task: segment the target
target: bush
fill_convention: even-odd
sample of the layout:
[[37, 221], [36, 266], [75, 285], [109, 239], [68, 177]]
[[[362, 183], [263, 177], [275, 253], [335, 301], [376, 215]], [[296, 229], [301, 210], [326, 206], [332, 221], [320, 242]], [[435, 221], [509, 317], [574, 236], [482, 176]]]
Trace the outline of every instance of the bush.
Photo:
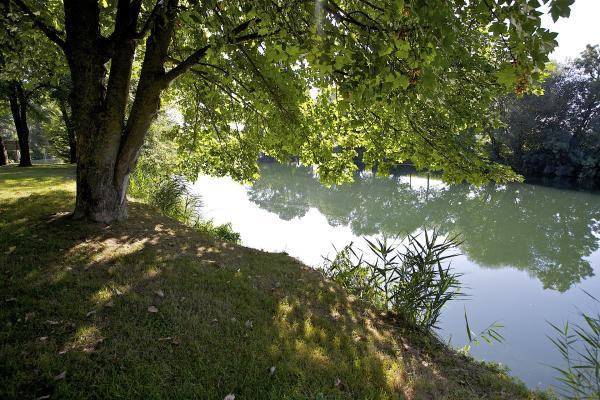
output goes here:
[[170, 148], [165, 148], [163, 143], [152, 135], [144, 148], [136, 167], [131, 176], [128, 194], [137, 199], [157, 208], [162, 213], [181, 222], [194, 229], [218, 238], [236, 243], [240, 243], [240, 234], [232, 230], [231, 224], [216, 225], [210, 220], [203, 220], [199, 212], [202, 203], [201, 198], [190, 191], [189, 186], [185, 179], [175, 174], [174, 161], [169, 158], [171, 152]]
[[409, 235], [402, 241], [389, 243], [387, 238], [372, 241], [365, 239], [368, 246], [368, 253], [355, 250], [352, 243], [337, 253], [333, 260], [326, 259], [322, 269], [325, 275], [342, 286], [352, 294], [368, 302], [382, 311], [394, 314], [415, 327], [426, 329], [435, 328], [442, 309], [447, 302], [460, 296], [460, 274], [455, 273], [447, 261], [458, 254], [447, 254], [459, 246], [456, 237], [441, 239], [435, 230], [430, 234], [426, 233], [417, 236]]

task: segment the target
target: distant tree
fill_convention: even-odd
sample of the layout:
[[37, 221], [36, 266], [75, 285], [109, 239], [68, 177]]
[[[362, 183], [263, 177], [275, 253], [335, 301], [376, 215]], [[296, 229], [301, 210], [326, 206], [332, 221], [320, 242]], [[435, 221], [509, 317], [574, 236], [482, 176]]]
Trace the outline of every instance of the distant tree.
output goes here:
[[[586, 183], [600, 185], [600, 53], [597, 46], [588, 45], [585, 51], [572, 63], [557, 66], [542, 85], [544, 93], [542, 96], [531, 94], [521, 97], [509, 96], [500, 101], [505, 127], [493, 131], [492, 137], [495, 142], [492, 148], [492, 153], [501, 160], [511, 165], [518, 171], [527, 175], [542, 175], [574, 178]], [[508, 151], [501, 151], [503, 145]]]
[[8, 154], [2, 137], [0, 134], [0, 166], [2, 166], [7, 165], [8, 161]]
[[[62, 56], [54, 46], [46, 45], [44, 36], [36, 30], [30, 28], [27, 35], [17, 35], [17, 30], [11, 26], [10, 12], [0, 14], [0, 41], [2, 48], [0, 55], [0, 94], [9, 104], [18, 140], [20, 152], [19, 166], [27, 167], [31, 165], [30, 136], [30, 108], [35, 99], [42, 100], [45, 91], [57, 83], [57, 76], [65, 73], [66, 67]], [[0, 3], [0, 8], [10, 10], [5, 1], [4, 4]]]
[[[68, 75], [61, 78], [57, 84], [50, 89], [50, 96], [57, 104], [61, 119], [64, 125], [64, 129], [56, 129], [50, 139], [54, 145], [55, 151], [60, 157], [71, 163], [77, 163], [76, 137], [75, 128], [72, 116], [72, 110], [69, 101], [69, 94], [72, 87]], [[65, 148], [69, 150], [66, 153], [64, 150]]]

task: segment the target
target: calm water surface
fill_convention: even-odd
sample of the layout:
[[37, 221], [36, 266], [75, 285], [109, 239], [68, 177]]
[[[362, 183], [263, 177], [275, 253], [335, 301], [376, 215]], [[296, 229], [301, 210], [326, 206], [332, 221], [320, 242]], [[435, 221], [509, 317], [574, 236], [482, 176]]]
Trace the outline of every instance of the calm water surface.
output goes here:
[[332, 246], [340, 248], [352, 241], [359, 243], [363, 237], [417, 233], [424, 228], [436, 227], [446, 233], [459, 233], [464, 241], [459, 250], [464, 254], [452, 262], [456, 270], [464, 274], [462, 281], [470, 298], [447, 306], [442, 317], [440, 335], [459, 348], [467, 342], [463, 314], [466, 306], [472, 330], [477, 332], [494, 321], [504, 324], [505, 343], [473, 347], [471, 353], [475, 358], [502, 363], [531, 387], [545, 387], [554, 383], [555, 373], [548, 365], [560, 365], [561, 358], [545, 335], [553, 334], [546, 321], [558, 323], [575, 319], [579, 310], [596, 310], [582, 289], [600, 296], [600, 195], [525, 184], [492, 185], [477, 189], [467, 185], [447, 186], [438, 180], [412, 175], [381, 178], [364, 173], [352, 184], [329, 188], [322, 187], [309, 169], [269, 164], [262, 166], [262, 178], [252, 186], [239, 185], [228, 178], [199, 177], [193, 189], [203, 197], [203, 214], [219, 223], [231, 222], [235, 231], [240, 232], [243, 245], [270, 251], [284, 251], [312, 266], [321, 265], [323, 255], [332, 254]]

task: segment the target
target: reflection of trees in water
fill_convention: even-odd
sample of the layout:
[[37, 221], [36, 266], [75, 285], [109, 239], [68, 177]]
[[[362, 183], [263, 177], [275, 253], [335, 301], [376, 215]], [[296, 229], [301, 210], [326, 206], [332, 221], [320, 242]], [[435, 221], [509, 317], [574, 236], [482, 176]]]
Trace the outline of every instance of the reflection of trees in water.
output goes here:
[[275, 213], [285, 220], [304, 216], [311, 207], [315, 207], [325, 216], [331, 225], [349, 225], [355, 235], [398, 234], [413, 232], [422, 227], [438, 227], [446, 232], [461, 233], [464, 242], [460, 249], [472, 260], [485, 267], [511, 266], [528, 271], [542, 281], [544, 287], [564, 291], [574, 284], [594, 274], [589, 263], [584, 258], [599, 248], [599, 239], [593, 235], [600, 234], [600, 196], [588, 193], [561, 190], [539, 186], [516, 184], [505, 186], [490, 185], [480, 188], [462, 185], [429, 191], [413, 188], [396, 180], [371, 177], [361, 177], [351, 184], [330, 188], [323, 187], [308, 169], [265, 164], [262, 170], [262, 178], [248, 189], [250, 199], [262, 208]]

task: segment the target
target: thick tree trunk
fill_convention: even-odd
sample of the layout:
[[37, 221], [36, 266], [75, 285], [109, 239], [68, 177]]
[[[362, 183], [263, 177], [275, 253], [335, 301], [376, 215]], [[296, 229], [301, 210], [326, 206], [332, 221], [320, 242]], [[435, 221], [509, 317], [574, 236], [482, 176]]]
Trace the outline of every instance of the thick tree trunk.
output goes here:
[[64, 0], [67, 37], [68, 58], [72, 81], [71, 105], [72, 109], [72, 122], [76, 131], [78, 160], [76, 184], [77, 190], [75, 210], [73, 214], [75, 218], [107, 223], [126, 218], [127, 212], [125, 197], [122, 192], [124, 185], [113, 181], [115, 161], [119, 146], [120, 131], [111, 131], [107, 129], [108, 121], [104, 101], [106, 91], [103, 83], [106, 73], [104, 65], [105, 61], [101, 53], [102, 45], [99, 27], [99, 10], [97, 1], [89, 0]]
[[[168, 84], [163, 67], [173, 32], [178, 0], [166, 0], [158, 5], [156, 21], [147, 40], [142, 67], [134, 101], [128, 118], [126, 118], [137, 33], [136, 28], [141, 2], [118, 0], [115, 29], [110, 38], [102, 37], [100, 31], [98, 1], [94, 0], [65, 0], [66, 51], [72, 79], [72, 91], [70, 99], [72, 112], [71, 119], [77, 139], [77, 192], [74, 218], [109, 223], [127, 218], [127, 192], [130, 170], [134, 167], [147, 131], [159, 107], [161, 93]], [[110, 74], [106, 77], [105, 65], [110, 58]]]
[[2, 136], [0, 136], [0, 166], [2, 166], [7, 165], [8, 161], [8, 154], [2, 138]]
[[22, 86], [19, 82], [13, 82], [10, 88], [9, 101], [12, 114], [18, 139], [20, 154], [19, 167], [27, 167], [32, 165], [30, 156], [29, 139], [29, 130], [27, 120], [27, 110], [28, 102], [27, 97], [24, 92]]

